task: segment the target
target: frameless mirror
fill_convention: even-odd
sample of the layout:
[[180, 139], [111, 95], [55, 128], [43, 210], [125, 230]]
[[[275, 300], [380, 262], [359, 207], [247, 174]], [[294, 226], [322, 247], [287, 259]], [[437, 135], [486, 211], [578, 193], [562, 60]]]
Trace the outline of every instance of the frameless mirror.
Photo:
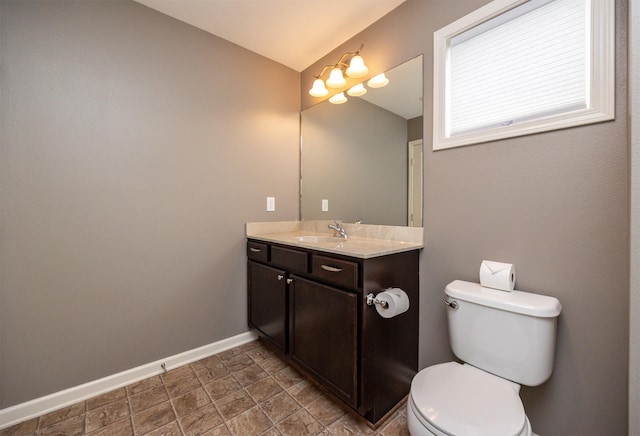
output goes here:
[[336, 219], [345, 222], [361, 221], [366, 224], [422, 227], [422, 195], [423, 73], [422, 55], [385, 72], [389, 84], [381, 88], [371, 88], [364, 82], [367, 93], [359, 97], [347, 96], [348, 102], [338, 105], [325, 101], [303, 111], [301, 117], [301, 183], [300, 220], [321, 220]]

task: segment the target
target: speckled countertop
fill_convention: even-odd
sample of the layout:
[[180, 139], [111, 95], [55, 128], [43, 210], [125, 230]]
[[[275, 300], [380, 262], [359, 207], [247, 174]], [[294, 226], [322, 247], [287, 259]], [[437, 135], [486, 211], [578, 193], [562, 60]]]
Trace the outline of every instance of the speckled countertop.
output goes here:
[[364, 259], [424, 248], [423, 229], [419, 228], [342, 223], [349, 237], [348, 239], [334, 238], [332, 230], [327, 227], [333, 221], [288, 221], [286, 222], [275, 222], [247, 223], [246, 232], [247, 237], [256, 240], [271, 242], [360, 258]]

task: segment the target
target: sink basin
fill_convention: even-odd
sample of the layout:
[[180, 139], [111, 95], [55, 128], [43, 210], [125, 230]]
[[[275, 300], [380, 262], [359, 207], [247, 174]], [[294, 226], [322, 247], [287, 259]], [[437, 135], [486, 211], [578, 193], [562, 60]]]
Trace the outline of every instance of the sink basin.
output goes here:
[[297, 242], [306, 243], [318, 243], [337, 242], [342, 241], [341, 239], [329, 236], [304, 235], [306, 236], [299, 236], [294, 238]]

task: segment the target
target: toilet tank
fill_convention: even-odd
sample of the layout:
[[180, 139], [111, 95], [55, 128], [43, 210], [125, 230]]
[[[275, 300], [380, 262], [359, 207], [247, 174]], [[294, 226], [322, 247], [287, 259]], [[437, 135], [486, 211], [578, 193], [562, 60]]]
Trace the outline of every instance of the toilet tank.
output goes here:
[[450, 303], [457, 303], [447, 308], [450, 343], [454, 353], [461, 360], [483, 370], [514, 382], [530, 386], [536, 386], [546, 381], [552, 373], [555, 355], [557, 320], [561, 310], [561, 303], [555, 298], [526, 292], [516, 291], [507, 292], [483, 287], [479, 284], [456, 280], [445, 287], [446, 300]]

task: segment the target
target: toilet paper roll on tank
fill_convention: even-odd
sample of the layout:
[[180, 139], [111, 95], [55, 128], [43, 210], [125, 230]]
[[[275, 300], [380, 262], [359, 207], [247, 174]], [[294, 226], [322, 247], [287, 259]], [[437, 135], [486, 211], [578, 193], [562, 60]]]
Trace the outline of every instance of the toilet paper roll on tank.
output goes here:
[[479, 273], [481, 286], [510, 292], [514, 290], [516, 277], [515, 268], [514, 264], [491, 261], [487, 260], [483, 260], [481, 264]]

